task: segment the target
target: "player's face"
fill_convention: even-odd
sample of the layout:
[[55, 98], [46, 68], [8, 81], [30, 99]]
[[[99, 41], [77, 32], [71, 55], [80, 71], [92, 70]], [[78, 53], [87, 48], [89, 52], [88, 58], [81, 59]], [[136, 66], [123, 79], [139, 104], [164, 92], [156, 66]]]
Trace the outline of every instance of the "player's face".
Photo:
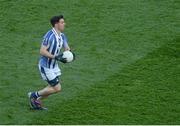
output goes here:
[[65, 22], [64, 19], [60, 19], [58, 24], [58, 28], [61, 32], [64, 31], [65, 26]]

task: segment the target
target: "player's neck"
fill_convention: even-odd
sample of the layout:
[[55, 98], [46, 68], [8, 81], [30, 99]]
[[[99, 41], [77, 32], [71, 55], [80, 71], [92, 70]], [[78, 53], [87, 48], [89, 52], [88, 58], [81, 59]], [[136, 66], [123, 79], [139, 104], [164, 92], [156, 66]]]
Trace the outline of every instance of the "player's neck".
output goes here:
[[54, 29], [57, 33], [58, 35], [62, 32], [60, 31], [56, 28], [54, 26]]

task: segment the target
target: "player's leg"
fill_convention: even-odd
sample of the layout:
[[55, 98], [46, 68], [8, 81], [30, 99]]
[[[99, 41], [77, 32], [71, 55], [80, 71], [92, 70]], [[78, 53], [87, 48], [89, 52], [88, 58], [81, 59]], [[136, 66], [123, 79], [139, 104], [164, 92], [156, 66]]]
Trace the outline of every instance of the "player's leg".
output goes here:
[[55, 93], [62, 91], [61, 90], [61, 84], [59, 82], [57, 85], [52, 87], [54, 89]]
[[60, 85], [58, 77], [56, 77], [52, 80], [50, 81], [46, 81], [48, 82], [48, 86], [47, 86], [43, 89], [32, 93], [31, 96], [36, 99], [40, 97], [43, 97], [44, 98], [54, 93], [60, 92], [61, 88], [61, 85]]
[[42, 107], [43, 109], [41, 101], [44, 97], [45, 98], [50, 95], [55, 93], [60, 92], [61, 88], [61, 85], [60, 85], [58, 76], [55, 77], [55, 78], [49, 81], [47, 81], [49, 85], [43, 89], [35, 92], [31, 92], [33, 93], [29, 92], [31, 93], [27, 95], [29, 95], [31, 108], [35, 109], [37, 108], [41, 109]]
[[[56, 93], [60, 91], [61, 91], [61, 86], [62, 85], [58, 84], [54, 87], [51, 87], [47, 86], [47, 87], [37, 92], [40, 94], [40, 95], [41, 96], [36, 99], [41, 100], [45, 99], [50, 95], [54, 93]], [[54, 92], [50, 93], [51, 92], [47, 93], [46, 89], [47, 91], [49, 88], [53, 88]], [[50, 89], [51, 90], [53, 89]], [[46, 93], [45, 94], [45, 92], [46, 92]]]
[[[42, 74], [43, 72], [44, 74], [42, 75], [46, 75], [44, 76], [48, 79], [46, 79], [49, 85], [45, 88], [42, 90], [38, 91], [38, 93], [41, 97], [42, 95], [42, 99], [45, 98], [51, 94], [56, 93], [61, 91], [61, 86], [59, 81], [59, 77], [61, 74], [61, 72], [58, 66], [54, 66], [56, 67], [51, 71], [50, 71], [46, 69], [44, 69], [44, 73], [41, 67]], [[55, 79], [52, 79], [53, 78]]]
[[58, 84], [57, 84], [54, 86], [49, 85], [45, 88], [41, 90], [40, 90], [37, 92], [39, 97], [40, 97], [40, 99], [46, 98], [50, 95], [61, 91], [61, 86], [59, 82]]
[[61, 87], [60, 83], [56, 84], [55, 86], [51, 86], [49, 85], [45, 88], [41, 90], [36, 92], [32, 92], [31, 94], [31, 92], [28, 94], [30, 99], [30, 105], [32, 109], [42, 109], [40, 110], [48, 109], [43, 107], [42, 106], [41, 100], [48, 97], [50, 95], [55, 93], [60, 92], [61, 88]]
[[40, 66], [39, 67], [39, 68], [41, 75], [43, 79], [44, 80], [48, 82], [48, 86], [41, 90], [34, 92], [32, 92], [28, 93], [28, 94], [30, 101], [31, 108], [39, 108], [37, 107], [41, 106], [41, 102], [40, 100], [47, 97], [52, 94], [59, 92], [61, 90], [61, 86], [59, 82], [59, 78], [57, 78], [61, 75], [60, 70], [58, 67], [56, 69], [52, 69], [44, 68]]
[[[50, 95], [51, 94], [58, 92], [61, 90], [61, 85], [59, 83], [59, 77], [61, 73], [60, 74], [60, 69], [57, 67], [54, 69], [45, 68], [41, 66], [39, 66], [39, 68], [41, 75], [43, 79], [44, 80], [48, 82], [48, 86], [41, 90], [33, 94], [37, 95], [34, 97], [38, 97], [36, 98], [40, 97], [44, 98]], [[58, 89], [60, 90], [55, 90]]]

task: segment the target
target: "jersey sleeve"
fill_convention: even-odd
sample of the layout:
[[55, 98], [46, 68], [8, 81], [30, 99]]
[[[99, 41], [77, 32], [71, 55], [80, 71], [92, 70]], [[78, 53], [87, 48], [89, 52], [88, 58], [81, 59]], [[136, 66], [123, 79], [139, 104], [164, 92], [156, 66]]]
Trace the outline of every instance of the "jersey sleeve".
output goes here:
[[69, 48], [67, 40], [67, 38], [63, 32], [62, 36], [63, 42], [63, 48]]
[[42, 45], [47, 46], [49, 45], [48, 38], [44, 37], [43, 36]]

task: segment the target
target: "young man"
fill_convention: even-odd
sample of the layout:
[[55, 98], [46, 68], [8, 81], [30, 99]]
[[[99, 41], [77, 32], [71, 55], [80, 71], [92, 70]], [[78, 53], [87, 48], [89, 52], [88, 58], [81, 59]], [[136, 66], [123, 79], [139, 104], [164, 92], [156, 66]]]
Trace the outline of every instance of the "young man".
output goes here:
[[63, 32], [65, 27], [65, 23], [63, 15], [59, 15], [61, 16], [55, 16], [51, 18], [50, 22], [53, 28], [47, 32], [43, 38], [42, 44], [40, 50], [40, 54], [41, 56], [39, 62], [39, 70], [43, 80], [47, 81], [48, 85], [43, 89], [38, 91], [33, 92], [29, 92], [28, 94], [30, 102], [30, 107], [33, 109], [41, 110], [48, 109], [41, 106], [41, 99], [48, 97], [50, 95], [61, 91], [61, 86], [59, 81], [59, 77], [61, 74], [58, 64], [57, 60], [58, 61], [65, 63], [67, 62], [65, 58], [61, 57], [64, 55], [61, 53], [60, 54], [60, 50], [63, 46], [64, 50], [70, 50], [69, 46], [68, 45], [66, 36], [61, 32]]

